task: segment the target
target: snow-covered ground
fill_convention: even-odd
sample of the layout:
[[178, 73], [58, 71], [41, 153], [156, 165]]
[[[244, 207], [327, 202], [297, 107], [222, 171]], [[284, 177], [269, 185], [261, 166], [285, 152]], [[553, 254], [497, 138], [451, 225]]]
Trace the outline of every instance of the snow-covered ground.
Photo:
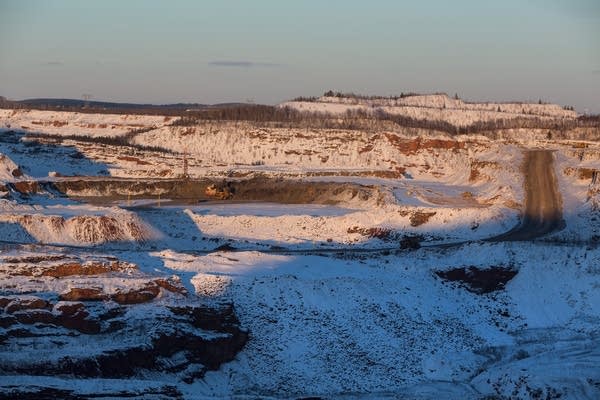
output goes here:
[[[600, 221], [597, 174], [600, 169], [600, 149], [594, 142], [548, 142], [544, 137], [496, 140], [481, 137], [405, 136], [396, 133], [262, 128], [222, 122], [176, 129], [163, 117], [93, 115], [35, 111], [25, 112], [0, 111], [0, 233], [2, 265], [0, 295], [36, 293], [48, 300], [78, 284], [104, 288], [108, 296], [130, 287], [142, 286], [148, 279], [173, 278], [191, 294], [184, 302], [233, 303], [241, 325], [249, 330], [249, 341], [234, 360], [188, 384], [183, 373], [141, 373], [130, 379], [92, 379], [3, 375], [0, 387], [45, 387], [74, 390], [81, 395], [172, 387], [185, 398], [295, 398], [305, 396], [332, 398], [420, 398], [424, 399], [535, 398], [595, 399], [600, 397], [600, 253]], [[147, 178], [173, 177], [181, 174], [184, 150], [191, 175], [238, 179], [259, 176], [269, 179], [289, 178], [312, 182], [351, 182], [378, 187], [382, 201], [354, 199], [334, 204], [288, 204], [248, 202], [185, 203], [169, 198], [74, 200], [45, 187], [28, 192], [32, 180], [59, 181], [89, 175], [86, 179]], [[556, 174], [562, 198], [566, 229], [532, 242], [484, 242], [518, 224], [523, 202], [522, 151], [537, 147], [554, 149]], [[13, 275], [16, 257], [35, 259], [40, 253], [86, 261], [115, 259], [134, 268], [109, 275], [60, 278]], [[435, 273], [466, 267], [484, 270], [502, 266], [517, 273], [501, 290], [481, 294], [458, 282], [446, 282]], [[134, 146], [27, 138], [27, 132], [111, 137], [150, 127], [132, 137]], [[513, 105], [472, 106], [474, 112], [511, 112]], [[156, 305], [164, 306], [161, 291], [154, 303], [144, 304], [134, 315], [139, 320]], [[541, 115], [559, 113], [555, 108], [539, 106], [526, 111]], [[401, 246], [406, 237], [417, 238], [423, 247]], [[426, 106], [408, 103], [380, 105], [390, 107]], [[178, 293], [166, 293], [166, 298], [180, 300]]]
[[[223, 253], [192, 257], [170, 252], [156, 253], [170, 269], [197, 273], [191, 281], [201, 294], [208, 280], [212, 293], [224, 293], [235, 301], [240, 319], [252, 332], [252, 339], [236, 361], [207, 377], [206, 381], [195, 385], [189, 392], [226, 397], [232, 394], [266, 396], [326, 395], [372, 393], [429, 393], [425, 398], [475, 398], [485, 395], [499, 395], [516, 398], [533, 398], [538, 389], [543, 399], [555, 389], [565, 398], [593, 398], [600, 395], [600, 378], [598, 322], [600, 315], [600, 277], [596, 266], [600, 253], [596, 250], [525, 244], [472, 244], [453, 249], [427, 249], [390, 256], [343, 256], [339, 258], [316, 256], [277, 256], [254, 252], [229, 254]], [[466, 265], [488, 268], [495, 265], [511, 265], [519, 272], [503, 291], [484, 295], [471, 293], [459, 285], [444, 283], [433, 272]], [[452, 396], [445, 397], [449, 386]]]
[[163, 116], [100, 114], [56, 111], [47, 111], [20, 109], [0, 109], [0, 128], [61, 135], [102, 136], [120, 136], [133, 130], [152, 127], [159, 127], [173, 121], [174, 117]]
[[[121, 259], [135, 259], [144, 273], [156, 273], [157, 264], [163, 272], [180, 276], [201, 299], [233, 301], [242, 324], [250, 330], [250, 341], [234, 360], [190, 385], [156, 374], [153, 380], [111, 380], [112, 389], [137, 390], [154, 386], [173, 385], [187, 398], [296, 398], [300, 396], [321, 396], [325, 398], [396, 398], [400, 396], [423, 398], [479, 399], [487, 395], [502, 398], [572, 398], [595, 399], [600, 395], [600, 363], [598, 321], [600, 317], [600, 275], [596, 266], [600, 261], [599, 249], [524, 243], [478, 243], [447, 249], [423, 249], [386, 255], [345, 254], [336, 256], [278, 255], [255, 252], [220, 252], [199, 256], [168, 250], [143, 254], [132, 252], [114, 253]], [[434, 273], [466, 265], [485, 269], [500, 265], [509, 266], [519, 272], [502, 290], [485, 294], [475, 294], [459, 283], [445, 282]], [[76, 388], [81, 393], [91, 390], [101, 393], [104, 380], [66, 381], [45, 378], [33, 382], [26, 376], [3, 376], [4, 384]]]
[[478, 122], [484, 122], [502, 119], [523, 118], [562, 118], [571, 119], [577, 116], [576, 111], [566, 110], [555, 104], [507, 103], [470, 103], [457, 99], [450, 98], [446, 95], [440, 94], [436, 95], [420, 95], [394, 99], [386, 98], [375, 98], [371, 99], [359, 98], [329, 97], [323, 96], [313, 101], [294, 101], [284, 102], [279, 106], [292, 108], [300, 111], [326, 113], [337, 115], [342, 115], [350, 111], [362, 111], [368, 113], [382, 111], [391, 114], [422, 120], [447, 122], [455, 126], [466, 126]]

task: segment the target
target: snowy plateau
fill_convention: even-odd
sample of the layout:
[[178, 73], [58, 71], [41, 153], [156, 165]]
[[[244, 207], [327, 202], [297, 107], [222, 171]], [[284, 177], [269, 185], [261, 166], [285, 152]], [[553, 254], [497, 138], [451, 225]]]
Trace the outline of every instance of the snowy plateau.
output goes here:
[[291, 101], [272, 108], [283, 120], [247, 118], [233, 112], [216, 119], [200, 112], [187, 116], [0, 108], [0, 398], [274, 399], [599, 399], [600, 390], [600, 126], [554, 104], [471, 103], [441, 95], [396, 98], [326, 97]]

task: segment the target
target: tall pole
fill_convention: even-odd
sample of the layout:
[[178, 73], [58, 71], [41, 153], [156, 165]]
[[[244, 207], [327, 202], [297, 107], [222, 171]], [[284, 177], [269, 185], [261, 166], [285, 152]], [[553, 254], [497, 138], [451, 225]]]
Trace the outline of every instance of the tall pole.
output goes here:
[[183, 158], [183, 176], [184, 178], [188, 178], [188, 166], [187, 151], [187, 147], [188, 146], [184, 147]]

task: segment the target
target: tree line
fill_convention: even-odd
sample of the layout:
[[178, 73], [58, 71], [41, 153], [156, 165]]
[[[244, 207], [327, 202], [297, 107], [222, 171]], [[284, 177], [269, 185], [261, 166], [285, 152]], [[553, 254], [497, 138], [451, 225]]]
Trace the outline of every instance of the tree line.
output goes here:
[[[446, 121], [438, 120], [421, 119], [387, 113], [378, 109], [372, 111], [360, 110], [350, 110], [340, 115], [334, 115], [329, 113], [300, 111], [294, 108], [255, 104], [236, 104], [219, 107], [210, 107], [188, 110], [155, 106], [148, 108], [104, 108], [91, 106], [86, 108], [76, 107], [63, 107], [47, 105], [32, 106], [0, 97], [0, 108], [23, 109], [49, 109], [59, 111], [73, 111], [91, 113], [161, 115], [176, 117], [169, 125], [176, 126], [192, 126], [205, 121], [241, 121], [263, 126], [282, 128], [335, 129], [374, 131], [398, 128], [413, 128], [446, 133], [452, 135], [484, 134], [488, 132], [509, 129], [546, 129], [554, 131], [564, 131], [577, 128], [600, 128], [600, 115], [584, 115], [574, 119], [527, 117], [518, 117], [476, 122], [466, 126], [456, 126]], [[334, 92], [334, 96], [346, 97], [353, 94]], [[382, 97], [355, 95], [361, 98], [382, 98]], [[401, 94], [400, 96], [410, 96], [414, 94]], [[331, 91], [324, 94], [329, 95]]]
[[452, 135], [469, 134], [475, 134], [507, 129], [533, 129], [566, 130], [582, 127], [595, 128], [600, 128], [600, 116], [583, 116], [576, 119], [528, 117], [519, 117], [498, 119], [487, 121], [478, 121], [465, 126], [457, 126], [445, 121], [440, 120], [420, 119], [401, 115], [391, 114], [378, 109], [371, 113], [365, 110], [348, 110], [345, 114], [335, 115], [330, 113], [301, 111], [288, 107], [282, 107], [262, 105], [238, 105], [240, 106], [217, 109], [208, 109], [187, 113], [171, 124], [175, 126], [192, 126], [204, 121], [243, 121], [252, 123], [269, 124], [274, 127], [327, 129], [370, 130], [388, 129], [392, 126], [404, 128], [414, 128], [442, 132]]

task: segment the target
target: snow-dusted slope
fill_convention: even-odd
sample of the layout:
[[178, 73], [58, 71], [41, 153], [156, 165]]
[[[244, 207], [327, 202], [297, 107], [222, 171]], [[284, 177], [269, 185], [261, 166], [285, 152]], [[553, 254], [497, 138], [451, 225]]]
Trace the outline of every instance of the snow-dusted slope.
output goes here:
[[[335, 398], [342, 393], [385, 399], [422, 392], [422, 399], [478, 399], [486, 395], [522, 399], [559, 395], [563, 398], [593, 399], [600, 394], [597, 384], [600, 379], [597, 326], [600, 300], [599, 292], [593, 288], [600, 283], [597, 269], [598, 251], [571, 248], [566, 253], [562, 247], [525, 244], [473, 244], [454, 249], [425, 250], [383, 257], [346, 255], [338, 259], [325, 257], [267, 255], [258, 253], [214, 254], [201, 257], [190, 257], [170, 252], [156, 253], [171, 269], [198, 274], [191, 280], [201, 294], [206, 283], [212, 285], [211, 293], [226, 293], [237, 303], [241, 320], [253, 333], [253, 338], [238, 360], [194, 386], [189, 392], [224, 398], [233, 394], [284, 397], [318, 395]], [[459, 284], [443, 283], [434, 272], [468, 265], [484, 269], [499, 265], [515, 268], [519, 273], [502, 290], [485, 294], [474, 293]]]
[[[105, 209], [81, 207], [75, 208], [41, 208], [18, 207], [4, 199], [0, 205], [4, 209], [0, 216], [0, 241], [16, 242], [14, 241], [60, 244], [83, 246], [95, 245], [110, 242], [144, 242], [158, 237], [157, 232], [140, 220], [135, 214], [119, 209]], [[53, 212], [61, 212], [61, 214], [53, 214]]]
[[399, 115], [416, 119], [448, 122], [456, 126], [464, 126], [479, 122], [516, 118], [575, 118], [577, 113], [554, 104], [510, 103], [468, 103], [458, 99], [453, 99], [445, 95], [417, 95], [400, 98], [377, 98], [369, 99], [363, 98], [331, 97], [323, 96], [314, 101], [292, 101], [281, 103], [280, 107], [289, 107], [301, 111], [328, 113], [340, 115], [350, 111], [355, 111], [359, 110], [368, 112], [383, 111], [390, 114]]
[[[453, 137], [421, 131], [406, 132], [292, 129], [221, 121], [176, 128], [160, 117], [88, 115], [48, 112], [3, 112], [0, 124], [0, 153], [5, 154], [0, 179], [5, 197], [0, 203], [0, 396], [43, 392], [56, 397], [241, 398], [412, 398], [429, 399], [534, 398], [597, 399], [600, 395], [598, 327], [600, 323], [598, 223], [600, 147], [592, 142], [551, 141], [546, 132], [523, 130], [499, 133], [499, 141], [481, 137]], [[522, 151], [537, 147], [555, 150], [556, 174], [562, 195], [566, 229], [538, 241], [518, 243], [480, 241], [517, 225], [523, 203]], [[281, 199], [276, 190], [301, 186], [311, 192], [317, 183], [331, 186], [304, 204], [210, 201], [161, 198], [155, 182], [194, 186], [202, 179], [161, 179], [183, 174], [183, 152], [192, 178], [211, 176], [214, 194], [259, 183], [260, 200]], [[404, 98], [395, 103], [349, 104], [326, 98], [316, 103], [334, 107], [389, 107], [415, 110], [415, 116], [451, 112], [458, 124], [496, 113], [519, 116], [526, 105], [474, 105], [432, 96]], [[27, 137], [28, 132], [112, 137], [127, 135], [129, 143]], [[531, 105], [524, 114], [546, 118], [572, 118], [555, 107]], [[369, 185], [372, 196], [359, 195], [365, 187], [347, 186], [347, 181]], [[14, 177], [17, 164], [27, 176]], [[227, 357], [205, 358], [213, 352]], [[128, 199], [131, 193], [148, 197]], [[476, 289], [483, 282], [490, 291]]]
[[[40, 248], [37, 252], [18, 247], [12, 250], [4, 248], [0, 256], [0, 375], [0, 396], [6, 398], [74, 398], [68, 394], [77, 390], [77, 398], [101, 397], [106, 398], [182, 398], [177, 386], [200, 378], [209, 370], [216, 370], [223, 363], [231, 360], [247, 340], [247, 332], [241, 328], [230, 305], [205, 302], [196, 296], [190, 296], [178, 277], [143, 266], [144, 271], [135, 264], [110, 256], [86, 253], [63, 252]], [[153, 385], [152, 380], [164, 381], [175, 378], [175, 382]], [[81, 386], [74, 383], [73, 377], [84, 379]], [[55, 377], [58, 387], [49, 382]], [[94, 381], [103, 383], [94, 388]], [[90, 391], [84, 395], [79, 390]]]
[[23, 179], [27, 178], [22, 172], [19, 168], [19, 166], [14, 163], [9, 157], [4, 154], [0, 153], [0, 182], [4, 182], [11, 181], [21, 178]]
[[173, 117], [163, 116], [135, 115], [101, 114], [70, 112], [17, 109], [13, 110], [7, 109], [0, 109], [0, 129], [22, 130], [30, 132], [37, 132], [60, 135], [107, 136], [117, 136], [135, 130], [153, 127], [159, 127], [173, 121]]

